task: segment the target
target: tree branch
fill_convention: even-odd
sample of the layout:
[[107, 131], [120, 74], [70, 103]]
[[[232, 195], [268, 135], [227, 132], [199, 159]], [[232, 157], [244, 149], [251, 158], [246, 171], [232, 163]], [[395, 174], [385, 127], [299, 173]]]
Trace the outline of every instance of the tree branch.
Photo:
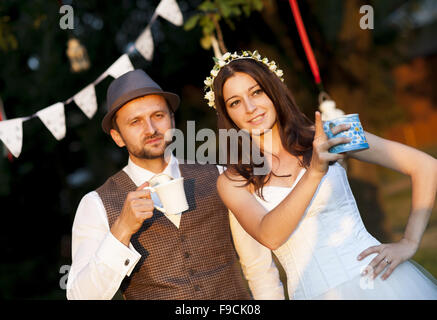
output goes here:
[[227, 52], [228, 51], [225, 45], [221, 28], [215, 16], [216, 15], [211, 15], [211, 18], [213, 22], [215, 27], [220, 50], [222, 53], [223, 54]]

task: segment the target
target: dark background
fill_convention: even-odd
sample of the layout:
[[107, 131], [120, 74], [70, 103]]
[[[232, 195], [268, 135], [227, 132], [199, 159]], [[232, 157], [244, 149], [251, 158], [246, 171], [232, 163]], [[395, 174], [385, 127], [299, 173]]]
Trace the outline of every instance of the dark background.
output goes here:
[[[365, 129], [383, 137], [405, 143], [436, 156], [437, 150], [436, 70], [437, 66], [436, 19], [437, 5], [435, 1], [382, 0], [374, 1], [309, 0], [298, 2], [320, 69], [325, 88], [345, 113], [359, 113]], [[37, 117], [23, 123], [23, 147], [20, 157], [11, 161], [5, 156], [0, 157], [0, 194], [1, 230], [0, 299], [65, 299], [65, 290], [60, 289], [61, 266], [71, 264], [71, 228], [77, 206], [82, 196], [100, 186], [104, 181], [127, 163], [127, 153], [117, 147], [101, 129], [100, 123], [105, 112], [106, 89], [112, 79], [108, 77], [96, 86], [99, 109], [91, 120], [73, 103], [65, 105], [67, 132], [64, 139], [57, 141]], [[93, 81], [127, 50], [148, 24], [159, 1], [132, 0], [114, 1], [23, 1], [1, 0], [0, 5], [0, 95], [8, 119], [28, 116], [59, 101], [65, 101]], [[199, 42], [203, 32], [198, 27], [188, 32], [159, 17], [152, 26], [155, 50], [152, 62], [133, 52], [129, 54], [134, 67], [143, 69], [166, 90], [179, 94], [183, 102], [176, 114], [176, 126], [184, 131], [187, 120], [196, 120], [196, 130], [203, 128], [216, 128], [215, 115], [203, 99], [203, 82], [213, 65], [213, 50], [203, 50]], [[235, 29], [222, 22], [225, 44], [230, 51], [255, 50], [276, 61], [284, 72], [284, 77], [302, 110], [312, 119], [318, 104], [318, 92], [300, 43], [288, 0], [265, 0], [263, 10], [234, 20]], [[396, 241], [402, 234], [408, 217], [411, 194], [409, 179], [397, 173], [352, 160], [347, 164], [350, 181], [367, 229], [381, 241]], [[437, 220], [434, 212], [415, 259], [437, 277]], [[72, 73], [66, 52], [69, 36], [76, 36], [87, 50], [92, 67], [81, 73]], [[62, 30], [59, 26], [59, 4], [70, 4], [74, 10], [75, 30]], [[366, 3], [374, 7], [375, 27], [372, 31], [359, 29], [359, 8]], [[178, 0], [185, 20], [196, 13], [200, 0]], [[39, 62], [36, 69], [29, 61]]]

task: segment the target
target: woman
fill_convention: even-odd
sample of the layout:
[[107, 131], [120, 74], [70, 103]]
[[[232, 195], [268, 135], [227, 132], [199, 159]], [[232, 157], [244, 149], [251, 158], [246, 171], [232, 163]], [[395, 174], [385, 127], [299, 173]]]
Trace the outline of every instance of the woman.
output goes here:
[[[323, 129], [320, 114], [315, 112], [315, 126], [297, 107], [290, 92], [281, 80], [282, 74], [274, 62], [269, 62], [255, 51], [239, 55], [227, 53], [216, 63], [205, 83], [209, 91], [205, 96], [210, 106], [216, 108], [220, 129], [241, 129], [248, 133], [253, 142], [266, 157], [270, 170], [267, 174], [255, 174], [256, 165], [249, 153], [250, 163], [246, 165], [242, 159], [245, 151], [240, 143], [238, 153], [238, 163], [228, 163], [228, 169], [219, 178], [217, 183], [218, 191], [223, 201], [247, 233], [263, 245], [271, 249], [279, 260], [287, 274], [289, 297], [293, 299], [437, 299], [437, 286], [433, 277], [422, 272], [409, 260], [417, 250], [434, 204], [437, 181], [437, 164], [434, 158], [420, 151], [401, 144], [383, 139], [366, 132], [369, 149], [348, 155], [328, 153], [328, 149], [334, 145], [349, 142], [346, 138], [327, 139]], [[347, 180], [346, 172], [337, 161], [347, 156], [387, 167], [410, 176], [413, 188], [412, 209], [402, 240], [395, 243], [382, 244], [366, 231]], [[334, 134], [349, 129], [345, 124], [332, 129]], [[235, 243], [241, 255], [247, 250], [244, 243]], [[269, 146], [265, 141], [271, 141]]]

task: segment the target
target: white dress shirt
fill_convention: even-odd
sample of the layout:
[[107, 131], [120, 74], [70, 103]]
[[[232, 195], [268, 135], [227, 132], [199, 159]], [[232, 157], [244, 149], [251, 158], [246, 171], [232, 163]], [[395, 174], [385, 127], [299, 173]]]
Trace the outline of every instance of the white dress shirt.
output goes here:
[[[68, 276], [67, 289], [67, 299], [112, 299], [124, 278], [130, 275], [141, 256], [132, 245], [126, 246], [113, 236], [110, 231], [109, 224], [105, 208], [97, 192], [93, 191], [84, 196], [79, 204], [73, 224], [72, 233], [72, 265]], [[278, 271], [273, 261], [271, 251], [260, 244], [244, 231], [231, 212], [229, 212], [231, 229], [237, 252], [246, 278], [255, 299], [284, 299], [284, 294]], [[138, 166], [129, 159], [127, 166], [123, 170], [138, 187], [152, 177], [154, 173]], [[175, 178], [181, 177], [178, 160], [172, 155], [168, 164], [163, 172]], [[178, 227], [183, 214], [165, 215], [173, 223]], [[159, 198], [152, 192], [152, 199], [154, 203], [160, 206]], [[221, 174], [222, 168], [217, 166]]]

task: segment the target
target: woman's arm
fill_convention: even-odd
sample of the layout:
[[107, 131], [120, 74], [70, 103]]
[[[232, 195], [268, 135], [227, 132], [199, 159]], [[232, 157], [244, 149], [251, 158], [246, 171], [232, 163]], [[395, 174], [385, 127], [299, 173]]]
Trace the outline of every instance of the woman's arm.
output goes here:
[[[233, 181], [239, 178], [236, 176], [230, 179], [224, 174], [218, 177], [217, 184], [218, 192], [224, 203], [234, 214], [240, 224], [252, 237], [265, 246], [273, 250], [277, 248], [284, 243], [295, 229], [309, 204], [321, 180], [327, 171], [329, 166], [329, 161], [336, 161], [345, 157], [341, 154], [333, 154], [328, 152], [328, 149], [335, 145], [348, 142], [351, 140], [343, 137], [333, 138], [328, 140], [323, 130], [320, 113], [316, 111], [315, 134], [313, 145], [313, 153], [310, 166], [306, 172], [293, 189], [279, 205], [269, 212], [258, 202], [248, 189], [240, 187], [245, 180]], [[346, 130], [350, 126], [340, 125], [332, 129], [333, 132], [338, 132]]]
[[[291, 233], [294, 231], [311, 200], [323, 176], [307, 171], [302, 177], [299, 182], [286, 198], [275, 208], [269, 212], [257, 201], [252, 193], [246, 188], [241, 187], [242, 181], [233, 181], [223, 174], [217, 179], [217, 186], [218, 192], [225, 205], [232, 211], [240, 224], [251, 236], [263, 245], [272, 250], [276, 249], [286, 241]], [[238, 177], [231, 177], [233, 179]]]
[[374, 270], [375, 278], [389, 263], [390, 265], [381, 279], [386, 279], [400, 263], [410, 258], [414, 255], [418, 248], [434, 205], [437, 187], [437, 160], [431, 156], [423, 152], [403, 144], [384, 139], [370, 133], [366, 132], [366, 137], [368, 141], [370, 148], [366, 150], [348, 155], [351, 157], [363, 161], [380, 165], [410, 176], [412, 183], [412, 202], [411, 211], [403, 237], [401, 241], [394, 244], [384, 244], [369, 248], [361, 253], [358, 257], [361, 259], [372, 253], [379, 253], [372, 261], [369, 266]]

